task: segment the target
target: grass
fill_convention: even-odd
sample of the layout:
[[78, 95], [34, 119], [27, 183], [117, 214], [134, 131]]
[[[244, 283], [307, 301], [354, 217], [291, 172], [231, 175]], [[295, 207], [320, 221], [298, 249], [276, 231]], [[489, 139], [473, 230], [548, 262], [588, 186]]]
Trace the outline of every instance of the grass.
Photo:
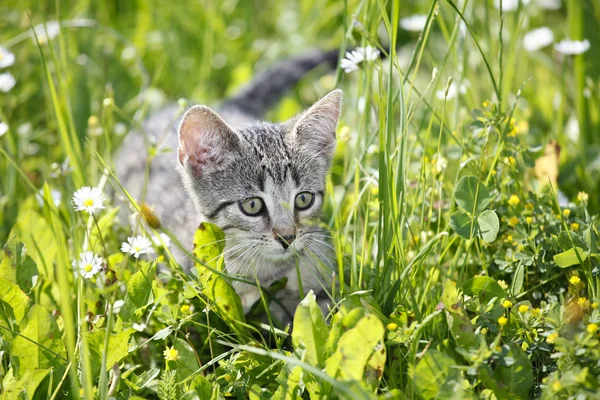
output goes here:
[[[492, 1], [389, 2], [382, 0], [313, 0], [301, 2], [153, 2], [8, 2], [0, 4], [0, 44], [16, 55], [15, 64], [4, 68], [18, 80], [14, 88], [0, 96], [0, 119], [10, 127], [0, 140], [0, 242], [6, 243], [0, 266], [0, 397], [16, 398], [20, 392], [36, 398], [163, 398], [433, 398], [442, 397], [479, 398], [596, 396], [600, 388], [598, 338], [600, 288], [597, 214], [600, 209], [598, 88], [600, 75], [600, 7], [595, 1], [565, 1], [554, 11], [532, 3], [501, 12]], [[134, 233], [116, 208], [135, 209], [113, 197], [95, 217], [73, 210], [72, 194], [85, 184], [128, 196], [113, 174], [114, 154], [127, 132], [140, 129], [145, 118], [168, 102], [215, 104], [275, 61], [315, 47], [344, 49], [358, 45], [389, 49], [389, 55], [350, 74], [313, 72], [268, 115], [268, 120], [288, 119], [337, 85], [344, 90], [344, 105], [324, 215], [336, 249], [336, 286], [327, 289], [338, 307], [323, 316], [309, 293], [296, 312], [293, 332], [260, 318], [260, 309], [244, 317], [237, 297], [217, 260], [223, 245], [218, 227], [197, 232], [194, 273], [185, 273], [166, 246], [156, 246], [154, 254], [135, 259], [120, 251], [121, 243], [134, 234], [152, 236], [160, 231], [139, 223]], [[590, 49], [582, 55], [564, 56], [550, 46], [531, 53], [524, 49], [523, 36], [543, 24], [551, 28], [557, 42], [565, 38], [590, 39]], [[106, 268], [93, 279], [73, 278], [71, 264], [84, 251], [92, 251], [106, 259]], [[400, 19], [419, 13], [427, 18], [420, 33], [404, 30]], [[54, 38], [52, 21], [60, 19], [61, 28]]]

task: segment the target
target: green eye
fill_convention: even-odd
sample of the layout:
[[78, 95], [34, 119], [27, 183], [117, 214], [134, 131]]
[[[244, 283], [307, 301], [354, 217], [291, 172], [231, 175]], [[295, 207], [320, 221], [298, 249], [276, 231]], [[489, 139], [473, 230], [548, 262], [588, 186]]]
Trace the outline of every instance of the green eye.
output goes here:
[[242, 212], [246, 215], [251, 216], [256, 216], [261, 213], [264, 207], [264, 204], [261, 198], [255, 197], [256, 198], [251, 198], [243, 201], [239, 203], [240, 208]]
[[312, 206], [314, 202], [314, 197], [313, 193], [309, 192], [300, 192], [302, 193], [297, 194], [295, 198], [295, 208], [299, 210], [305, 210]]

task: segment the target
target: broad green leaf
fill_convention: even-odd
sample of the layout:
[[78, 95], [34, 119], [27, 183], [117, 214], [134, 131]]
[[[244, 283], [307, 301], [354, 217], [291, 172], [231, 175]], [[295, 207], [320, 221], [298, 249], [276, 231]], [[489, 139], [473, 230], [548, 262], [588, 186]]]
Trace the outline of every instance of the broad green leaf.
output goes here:
[[[193, 253], [195, 257], [213, 269], [218, 269], [219, 264], [218, 262], [225, 247], [225, 237], [222, 231], [214, 224], [202, 222], [194, 234], [193, 245]], [[206, 268], [197, 262], [196, 267], [200, 275], [204, 274], [206, 272]]]
[[58, 377], [61, 375], [66, 363], [66, 352], [62, 337], [55, 320], [42, 306], [37, 305], [33, 305], [20, 325], [20, 335], [15, 337], [12, 343], [11, 350], [11, 355], [14, 361], [12, 365], [16, 365], [17, 377], [21, 377], [28, 371], [39, 369], [53, 368]]
[[485, 210], [477, 219], [479, 227], [479, 233], [484, 241], [491, 243], [496, 240], [497, 235], [499, 230], [499, 220], [497, 215], [495, 211], [489, 210]]
[[19, 286], [5, 279], [0, 279], [0, 301], [4, 302], [10, 306], [17, 324], [23, 319], [29, 301], [29, 297], [19, 288]]
[[279, 386], [277, 390], [273, 395], [272, 400], [298, 400], [302, 399], [302, 389], [300, 385], [303, 384], [302, 379], [303, 372], [300, 366], [291, 367], [291, 371], [287, 365], [282, 368], [280, 375], [277, 378], [277, 382]]
[[554, 255], [553, 259], [556, 264], [561, 268], [565, 268], [576, 265], [580, 264], [580, 259], [582, 263], [586, 259], [588, 255], [586, 251], [579, 247], [575, 247], [561, 253]]
[[463, 310], [461, 308], [461, 312], [452, 313], [446, 310], [446, 316], [449, 329], [457, 345], [467, 350], [473, 347], [478, 347], [479, 343], [476, 335], [475, 335], [471, 321]]
[[136, 273], [135, 272], [127, 282], [127, 293], [125, 297], [124, 304], [121, 309], [120, 314], [121, 318], [125, 321], [137, 321], [141, 316], [141, 311], [153, 301], [152, 284], [155, 276], [156, 262], [144, 264]]
[[459, 313], [462, 309], [460, 303], [459, 293], [455, 282], [451, 280], [445, 280], [444, 287], [442, 295], [442, 302], [446, 310], [453, 312]]
[[[245, 318], [241, 301], [239, 297], [231, 285], [221, 276], [207, 268], [196, 261], [195, 266], [199, 274], [200, 281], [202, 285], [202, 293], [207, 299], [212, 309], [218, 313], [225, 321], [231, 324], [238, 322], [244, 322]], [[224, 235], [220, 229], [214, 225], [209, 223], [202, 223], [197, 230], [194, 236], [194, 246], [193, 255], [210, 267], [216, 270], [223, 269], [219, 260], [225, 246]]]
[[514, 274], [513, 279], [511, 286], [511, 291], [514, 296], [516, 296], [521, 293], [523, 285], [524, 277], [524, 265], [521, 263], [519, 263], [516, 269]]
[[455, 188], [454, 195], [457, 204], [464, 210], [477, 216], [483, 212], [492, 200], [488, 191], [484, 184], [475, 176], [465, 176], [460, 179]]
[[460, 370], [456, 367], [457, 363], [449, 356], [441, 352], [434, 350], [428, 350], [416, 366], [410, 373], [412, 380], [418, 394], [425, 399], [430, 399], [451, 398], [457, 395], [456, 391], [462, 391], [462, 380]]
[[513, 344], [509, 344], [509, 352], [501, 357], [498, 363], [495, 363], [495, 370], [486, 364], [480, 368], [480, 377], [485, 386], [492, 390], [498, 399], [505, 399], [516, 398], [525, 399], [529, 398], [529, 393], [533, 383], [533, 372], [531, 363], [526, 354], [521, 348]]
[[292, 332], [292, 343], [296, 349], [302, 344], [306, 350], [305, 359], [311, 365], [323, 367], [325, 359], [325, 348], [329, 332], [323, 313], [316, 301], [316, 297], [312, 289], [300, 303], [297, 308], [294, 317], [294, 328]]
[[173, 367], [177, 372], [177, 380], [181, 381], [197, 371], [200, 367], [195, 351], [188, 342], [178, 337], [173, 343], [173, 347], [178, 351], [178, 357], [176, 361], [168, 361], [169, 365]]
[[[110, 333], [109, 338], [106, 359], [106, 371], [110, 370], [114, 364], [119, 362], [128, 355], [129, 343], [130, 338], [134, 330], [132, 329], [126, 329], [122, 331]], [[87, 334], [92, 363], [93, 375], [97, 376], [100, 372], [104, 349], [104, 345], [106, 334], [106, 329], [97, 329]]]
[[349, 380], [364, 381], [366, 369], [370, 359], [374, 356], [376, 352], [386, 352], [383, 345], [384, 333], [385, 333], [383, 324], [375, 315], [368, 314], [358, 321], [354, 327], [343, 333], [338, 342], [337, 348], [334, 354], [327, 359], [325, 370], [327, 374], [339, 380]]
[[450, 221], [450, 225], [453, 230], [461, 237], [465, 239], [472, 239], [478, 234], [479, 230], [478, 222], [472, 218], [466, 212], [462, 210], [458, 210], [451, 216]]
[[502, 288], [497, 282], [497, 281], [489, 277], [483, 276], [479, 276], [468, 280], [463, 284], [463, 292], [468, 295], [473, 296], [483, 296], [483, 300], [487, 302], [494, 297], [502, 298], [507, 297], [506, 292]]
[[42, 216], [32, 209], [26, 209], [19, 213], [16, 224], [11, 232], [11, 237], [14, 233], [25, 244], [27, 253], [34, 261], [40, 273], [45, 277], [50, 279], [54, 278], [53, 266], [57, 253], [57, 243], [53, 232], [50, 226]]
[[10, 240], [4, 247], [3, 252], [3, 258], [0, 264], [0, 279], [5, 279], [18, 285], [23, 292], [28, 293], [30, 292], [33, 285], [33, 277], [38, 275], [38, 271], [34, 261], [25, 253], [23, 244], [19, 243], [14, 240]]
[[[2, 392], [0, 398], [3, 400], [9, 400], [43, 398], [43, 394], [40, 396], [35, 396], [36, 392], [41, 384], [51, 371], [50, 369], [45, 369], [29, 370], [23, 374], [19, 380], [14, 377], [12, 368], [10, 368], [2, 381]], [[48, 386], [43, 384], [42, 389], [46, 387]]]
[[580, 247], [587, 250], [588, 246], [587, 244], [576, 232], [570, 231], [562, 231], [558, 236], [558, 243], [562, 250], [568, 250], [574, 247]]

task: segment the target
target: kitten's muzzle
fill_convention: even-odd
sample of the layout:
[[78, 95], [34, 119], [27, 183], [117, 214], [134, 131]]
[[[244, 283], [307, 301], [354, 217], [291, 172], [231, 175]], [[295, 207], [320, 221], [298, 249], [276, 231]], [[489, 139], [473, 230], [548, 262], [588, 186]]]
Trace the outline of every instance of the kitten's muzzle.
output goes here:
[[295, 239], [297, 237], [296, 236], [291, 234], [289, 235], [282, 235], [276, 234], [276, 240], [281, 243], [282, 247], [285, 249], [287, 249]]

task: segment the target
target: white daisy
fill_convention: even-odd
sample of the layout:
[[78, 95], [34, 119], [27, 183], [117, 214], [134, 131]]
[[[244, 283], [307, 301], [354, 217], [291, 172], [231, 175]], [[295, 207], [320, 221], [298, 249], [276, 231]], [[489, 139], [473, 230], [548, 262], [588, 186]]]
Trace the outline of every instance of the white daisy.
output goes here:
[[147, 238], [143, 236], [139, 235], [135, 237], [128, 237], [127, 242], [122, 243], [121, 249], [124, 253], [128, 253], [138, 259], [140, 255], [147, 253], [152, 250], [152, 242]]
[[358, 48], [354, 50], [347, 52], [345, 58], [341, 60], [340, 66], [346, 73], [350, 73], [358, 69], [358, 65], [364, 61], [367, 62], [372, 62], [379, 58], [380, 51], [370, 46], [367, 46], [363, 48]]
[[72, 201], [76, 211], [86, 211], [91, 214], [98, 209], [104, 209], [103, 203], [104, 199], [102, 193], [99, 188], [86, 186], [81, 188], [74, 193]]
[[[52, 20], [54, 21], [48, 21], [45, 25], [43, 24], [36, 25], [34, 28], [35, 34], [40, 45], [46, 44], [53, 39], [59, 34], [60, 30], [60, 25], [58, 21]], [[35, 41], [35, 36], [33, 36], [33, 40]]]
[[[468, 86], [469, 86], [469, 82], [466, 80], [461, 84], [459, 88], [453, 80], [448, 88], [447, 99], [448, 100], [454, 99], [459, 94], [465, 94]], [[444, 100], [446, 97], [446, 89], [436, 91], [436, 97], [441, 100]]]
[[7, 49], [3, 47], [0, 46], [0, 68], [5, 68], [10, 66], [14, 64], [15, 60], [15, 55]]
[[561, 1], [559, 0], [536, 0], [535, 2], [538, 7], [542, 9], [553, 10], [557, 10], [561, 8]]
[[[505, 12], [516, 11], [518, 8], [520, 2], [523, 6], [527, 5], [530, 1], [531, 0], [503, 0], [502, 3], [502, 11]], [[494, 0], [494, 5], [496, 9], [500, 9], [500, 0]]]
[[551, 29], [547, 27], [540, 27], [529, 32], [525, 34], [523, 40], [523, 44], [526, 50], [530, 52], [536, 51], [548, 46], [553, 43], [554, 39], [553, 33]]
[[585, 53], [590, 47], [590, 43], [588, 39], [585, 39], [582, 41], [565, 39], [554, 45], [555, 50], [563, 54], [568, 55], [577, 55]]
[[425, 27], [427, 20], [427, 16], [418, 14], [414, 15], [400, 19], [399, 25], [403, 30], [414, 32], [418, 32], [422, 31]]
[[6, 123], [2, 121], [0, 121], [0, 137], [2, 137], [9, 129], [9, 125]]
[[14, 77], [11, 73], [5, 72], [7, 73], [4, 73], [0, 74], [0, 92], [8, 93], [15, 85], [16, 81]]
[[86, 279], [89, 279], [96, 275], [102, 268], [103, 259], [92, 252], [85, 252], [80, 255], [79, 260], [74, 260], [72, 263], [74, 270], [75, 276], [80, 276]]

